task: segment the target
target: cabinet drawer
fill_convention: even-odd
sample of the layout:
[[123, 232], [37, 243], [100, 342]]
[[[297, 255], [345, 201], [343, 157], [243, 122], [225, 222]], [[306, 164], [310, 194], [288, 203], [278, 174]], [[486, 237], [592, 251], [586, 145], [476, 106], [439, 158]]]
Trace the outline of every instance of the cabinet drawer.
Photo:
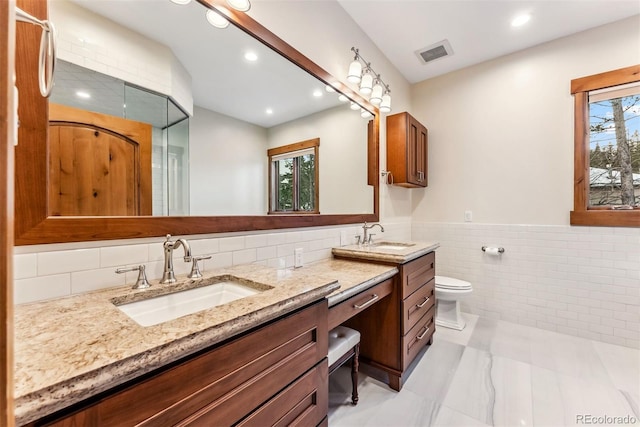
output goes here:
[[434, 278], [435, 274], [435, 252], [432, 252], [426, 255], [401, 266], [403, 283], [402, 292], [402, 298], [405, 299], [424, 284]]
[[[242, 427], [285, 426], [291, 425], [312, 426], [319, 425], [328, 410], [328, 364], [327, 359], [292, 384], [237, 425]], [[217, 420], [213, 419], [210, 423], [204, 425], [212, 425]], [[198, 421], [206, 422], [206, 418]]]
[[334, 306], [329, 309], [329, 324], [328, 329], [330, 330], [374, 304], [391, 293], [393, 289], [393, 278], [384, 281]]
[[434, 330], [434, 319], [435, 307], [432, 307], [416, 324], [403, 339], [403, 370], [405, 370], [415, 357], [424, 345], [426, 345], [433, 334]]
[[279, 392], [326, 357], [328, 345], [327, 314], [327, 304], [326, 299], [313, 305], [189, 359], [144, 380], [136, 382], [120, 391], [102, 398], [98, 402], [64, 418], [59, 419], [50, 425], [81, 425], [83, 419], [96, 420], [96, 425], [119, 427], [133, 425], [151, 427], [177, 425], [192, 414], [206, 412], [217, 419], [217, 424], [233, 424]]
[[403, 301], [403, 335], [407, 334], [412, 327], [423, 317], [434, 304], [435, 300], [434, 291], [435, 280], [433, 279], [420, 288]]

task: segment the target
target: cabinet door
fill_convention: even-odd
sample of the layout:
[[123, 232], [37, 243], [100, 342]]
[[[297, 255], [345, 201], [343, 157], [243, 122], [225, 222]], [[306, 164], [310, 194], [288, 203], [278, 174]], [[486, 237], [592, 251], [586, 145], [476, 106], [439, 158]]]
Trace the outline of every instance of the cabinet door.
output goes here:
[[408, 122], [407, 149], [407, 164], [408, 162], [407, 178], [410, 183], [421, 186], [427, 186], [427, 130], [424, 126], [411, 116], [407, 114]]

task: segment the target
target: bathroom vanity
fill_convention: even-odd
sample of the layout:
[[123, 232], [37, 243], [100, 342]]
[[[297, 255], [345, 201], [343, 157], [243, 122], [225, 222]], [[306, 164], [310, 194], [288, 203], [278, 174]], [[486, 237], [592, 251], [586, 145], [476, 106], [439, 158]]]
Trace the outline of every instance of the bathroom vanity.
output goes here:
[[267, 324], [181, 360], [94, 397], [53, 417], [53, 421], [46, 419], [29, 425], [74, 426], [82, 425], [113, 426], [135, 425], [144, 426], [177, 425], [183, 426], [210, 425], [275, 425], [279, 420], [282, 424], [319, 425], [326, 416], [328, 394], [327, 375], [327, 300], [320, 300], [310, 305]]
[[[296, 269], [274, 269], [258, 265], [241, 265], [210, 272], [201, 280], [208, 283], [214, 277], [228, 276], [261, 284], [265, 289], [257, 294], [150, 326], [141, 326], [116, 305], [164, 294], [168, 285], [173, 292], [205, 283], [180, 279], [177, 284], [161, 285], [154, 281], [149, 289], [132, 290], [130, 285], [60, 299], [16, 306], [15, 324], [16, 380], [16, 425], [133, 425], [207, 425], [212, 418], [224, 424], [261, 425], [297, 420], [304, 425], [322, 424], [327, 411], [327, 344], [329, 307], [357, 295], [380, 283], [390, 283], [399, 271], [395, 266], [331, 259]], [[32, 319], [38, 319], [38, 328], [34, 327]]]
[[[352, 259], [398, 266], [399, 273], [393, 279], [393, 283], [377, 285], [379, 289], [369, 291], [370, 299], [377, 295], [381, 300], [365, 311], [355, 314], [344, 323], [361, 333], [360, 357], [362, 361], [385, 371], [388, 375], [390, 387], [398, 391], [402, 388], [404, 373], [424, 346], [431, 343], [435, 329], [435, 254], [434, 250], [440, 245], [428, 243], [402, 243], [381, 242], [371, 245], [355, 245], [332, 249], [336, 258]], [[389, 296], [382, 299], [382, 295]]]

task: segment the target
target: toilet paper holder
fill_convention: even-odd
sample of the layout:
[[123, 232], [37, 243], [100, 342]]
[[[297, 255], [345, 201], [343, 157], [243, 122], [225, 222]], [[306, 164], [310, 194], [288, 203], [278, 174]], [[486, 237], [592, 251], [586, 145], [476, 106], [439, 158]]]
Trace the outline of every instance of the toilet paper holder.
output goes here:
[[502, 247], [495, 248], [495, 247], [482, 246], [481, 248], [483, 252], [485, 252], [489, 249], [497, 249], [498, 253], [502, 254], [503, 253], [505, 252], [505, 249]]

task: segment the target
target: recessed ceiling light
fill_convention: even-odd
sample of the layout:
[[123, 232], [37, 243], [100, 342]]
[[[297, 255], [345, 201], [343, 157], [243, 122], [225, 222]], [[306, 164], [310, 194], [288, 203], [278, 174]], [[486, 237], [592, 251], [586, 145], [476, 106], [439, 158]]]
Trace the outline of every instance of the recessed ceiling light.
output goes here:
[[270, 115], [273, 114], [273, 110], [271, 108], [267, 108], [266, 110], [266, 114]]
[[323, 95], [322, 91], [318, 89], [317, 89], [313, 92], [313, 96], [316, 97], [322, 97]]
[[91, 98], [91, 95], [87, 92], [81, 91], [77, 91], [76, 94], [76, 96], [80, 98], [87, 99]]
[[517, 15], [511, 22], [511, 26], [514, 27], [518, 27], [522, 26], [527, 23], [531, 19], [531, 15], [528, 13], [522, 13], [524, 14]]
[[258, 58], [257, 54], [253, 52], [246, 52], [244, 56], [245, 59], [252, 62], [257, 60]]
[[248, 11], [250, 9], [251, 5], [249, 0], [227, 0], [227, 3], [232, 7], [237, 10], [244, 12]]
[[223, 29], [229, 26], [229, 21], [221, 15], [214, 11], [210, 9], [206, 11], [206, 17], [208, 22], [214, 27]]

